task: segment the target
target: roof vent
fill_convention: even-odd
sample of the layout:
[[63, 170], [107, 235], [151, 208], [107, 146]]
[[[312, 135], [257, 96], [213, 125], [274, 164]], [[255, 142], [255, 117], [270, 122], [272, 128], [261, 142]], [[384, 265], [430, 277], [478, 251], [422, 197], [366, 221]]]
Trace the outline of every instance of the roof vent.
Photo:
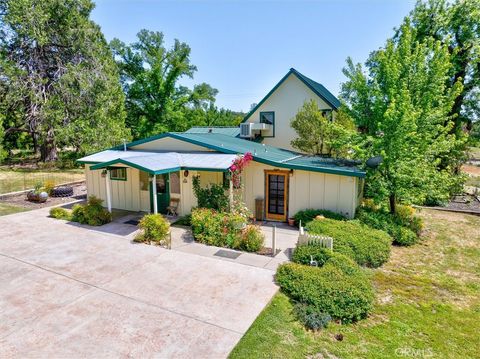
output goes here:
[[208, 133], [213, 133], [213, 129], [211, 128], [209, 128], [208, 131]]

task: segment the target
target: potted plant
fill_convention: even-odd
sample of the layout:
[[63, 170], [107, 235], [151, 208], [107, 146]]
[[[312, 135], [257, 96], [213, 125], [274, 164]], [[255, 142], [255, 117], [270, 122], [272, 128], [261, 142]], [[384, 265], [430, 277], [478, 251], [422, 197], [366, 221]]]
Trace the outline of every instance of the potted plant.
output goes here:
[[288, 218], [288, 225], [293, 227], [295, 224], [295, 219], [293, 218]]

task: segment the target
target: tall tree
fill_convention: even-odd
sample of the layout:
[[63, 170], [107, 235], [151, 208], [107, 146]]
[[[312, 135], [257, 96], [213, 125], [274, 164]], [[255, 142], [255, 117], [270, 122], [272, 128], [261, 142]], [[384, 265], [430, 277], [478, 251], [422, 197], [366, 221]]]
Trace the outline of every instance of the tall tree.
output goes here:
[[458, 139], [451, 131], [455, 124], [451, 112], [457, 97], [462, 90], [462, 85], [459, 80], [449, 87], [447, 80], [451, 73], [452, 64], [448, 47], [437, 40], [428, 37], [419, 43], [415, 31], [407, 21], [399, 28], [396, 40], [388, 40], [385, 47], [373, 52], [366, 63], [367, 70], [365, 73], [361, 65], [354, 65], [351, 59], [347, 59], [347, 67], [343, 70], [348, 79], [342, 86], [342, 98], [348, 104], [347, 111], [364, 133], [364, 145], [367, 156], [383, 155], [383, 163], [375, 170], [368, 170], [368, 194], [380, 200], [389, 199], [390, 209], [393, 213], [397, 202], [412, 202], [439, 201], [447, 199], [454, 184], [458, 184], [458, 177], [454, 175], [451, 168], [442, 167], [442, 159], [451, 156], [451, 150], [463, 139]]
[[353, 150], [354, 139], [356, 134], [354, 122], [342, 111], [339, 112], [334, 120], [329, 119], [324, 116], [315, 101], [306, 101], [291, 122], [291, 126], [297, 133], [298, 137], [291, 141], [292, 146], [302, 152], [314, 155], [338, 157], [348, 157], [350, 150]]
[[58, 147], [69, 147], [84, 152], [114, 144], [129, 135], [124, 126], [124, 97], [119, 81], [118, 73], [109, 48], [98, 26], [88, 19], [94, 6], [91, 0], [0, 0], [0, 105], [6, 117], [6, 136], [21, 131], [30, 133], [35, 149], [40, 148], [42, 161], [56, 160]]
[[192, 89], [179, 85], [179, 81], [184, 78], [192, 78], [197, 69], [190, 61], [190, 48], [187, 44], [176, 40], [171, 48], [166, 48], [163, 33], [145, 30], [141, 30], [137, 35], [138, 41], [129, 46], [117, 39], [112, 40], [110, 45], [120, 70], [123, 88], [126, 95], [127, 121], [128, 126], [132, 129], [135, 139], [167, 131], [183, 131], [194, 125], [203, 125], [215, 118], [223, 124], [230, 121], [230, 116], [227, 112], [224, 117], [222, 112], [213, 105], [218, 91], [205, 83], [195, 85]]
[[452, 65], [446, 83], [451, 87], [458, 82], [463, 85], [463, 89], [456, 97], [450, 113], [454, 116], [455, 126], [453, 130], [460, 131], [464, 127], [470, 130], [473, 122], [480, 119], [480, 0], [456, 0], [452, 1], [442, 0], [417, 1], [416, 6], [406, 19], [415, 29], [415, 39], [419, 41], [432, 37], [447, 47]]

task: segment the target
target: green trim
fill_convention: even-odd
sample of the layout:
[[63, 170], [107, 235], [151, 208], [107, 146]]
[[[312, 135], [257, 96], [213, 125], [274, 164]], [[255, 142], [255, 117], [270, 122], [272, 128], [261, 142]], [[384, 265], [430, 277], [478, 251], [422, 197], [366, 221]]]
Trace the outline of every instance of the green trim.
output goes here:
[[260, 123], [264, 123], [265, 122], [261, 122], [261, 118], [262, 114], [269, 113], [273, 114], [273, 124], [272, 122], [273, 130], [273, 136], [261, 136], [264, 138], [274, 138], [275, 136], [275, 111], [261, 111], [259, 114], [260, 119]]
[[230, 170], [228, 169], [214, 169], [210, 168], [192, 167], [182, 167], [181, 170], [197, 171], [212, 172], [227, 172]]
[[[127, 181], [127, 168], [125, 167], [109, 167], [109, 172], [110, 180], [121, 181]], [[112, 170], [117, 170], [120, 169], [124, 169], [125, 171], [125, 177], [112, 177]]]
[[185, 170], [209, 171], [214, 172], [225, 172], [230, 169], [220, 169], [197, 167], [192, 167], [180, 166], [154, 171], [141, 166], [130, 162], [127, 160], [119, 159], [115, 159], [117, 160], [113, 160], [106, 162], [102, 163], [98, 163], [90, 168], [92, 170], [97, 170], [105, 168], [110, 167], [115, 164], [121, 163], [127, 166], [135, 168], [148, 173], [152, 175], [156, 175], [168, 173]]
[[[321, 92], [316, 89], [308, 82], [306, 77], [293, 68], [292, 67], [289, 71], [268, 93], [243, 119], [242, 123], [246, 122], [258, 109], [277, 89], [291, 74], [293, 74], [312, 91], [334, 109], [338, 109], [339, 106], [334, 104], [324, 96]], [[308, 79], [312, 82], [313, 80]]]

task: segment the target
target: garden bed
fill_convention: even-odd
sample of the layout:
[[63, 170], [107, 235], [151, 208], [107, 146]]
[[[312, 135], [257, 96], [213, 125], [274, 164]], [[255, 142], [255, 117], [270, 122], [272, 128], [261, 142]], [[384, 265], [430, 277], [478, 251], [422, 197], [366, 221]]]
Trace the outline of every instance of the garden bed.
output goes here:
[[82, 182], [72, 185], [73, 189], [73, 195], [68, 197], [49, 197], [46, 202], [42, 203], [36, 202], [31, 202], [27, 200], [27, 194], [24, 192], [10, 195], [6, 195], [0, 196], [0, 203], [14, 206], [22, 208], [29, 210], [52, 206], [67, 203], [78, 200], [85, 199], [87, 194], [85, 182]]

